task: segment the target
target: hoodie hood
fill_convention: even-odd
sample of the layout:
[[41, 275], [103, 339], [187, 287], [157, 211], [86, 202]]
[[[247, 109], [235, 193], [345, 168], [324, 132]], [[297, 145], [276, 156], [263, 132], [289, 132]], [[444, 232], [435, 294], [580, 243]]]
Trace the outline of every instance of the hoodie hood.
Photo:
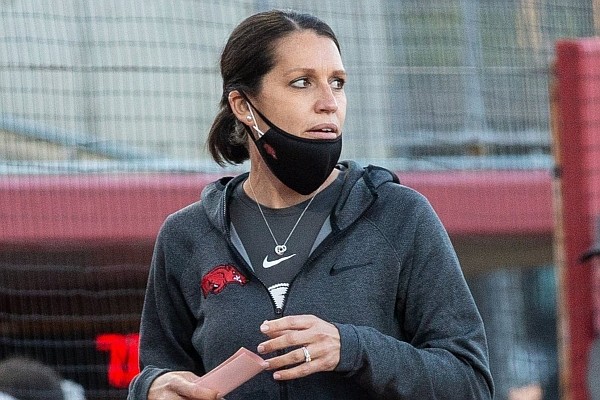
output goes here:
[[[359, 218], [371, 205], [378, 198], [378, 190], [381, 185], [391, 182], [399, 183], [398, 177], [392, 172], [384, 168], [373, 166], [362, 167], [354, 161], [341, 161], [336, 167], [346, 173], [340, 195], [332, 214], [331, 221], [333, 230], [342, 230]], [[227, 206], [234, 188], [248, 177], [249, 173], [244, 173], [235, 177], [224, 177], [206, 186], [202, 192], [201, 197], [202, 208], [211, 222], [216, 228], [224, 233], [228, 233], [229, 221]]]

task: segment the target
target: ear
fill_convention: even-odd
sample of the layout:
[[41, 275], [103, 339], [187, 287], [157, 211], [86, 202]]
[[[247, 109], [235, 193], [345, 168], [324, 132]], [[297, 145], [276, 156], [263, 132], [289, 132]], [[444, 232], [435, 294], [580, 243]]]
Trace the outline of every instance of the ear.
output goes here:
[[251, 115], [249, 110], [248, 103], [238, 90], [234, 90], [229, 93], [228, 97], [228, 101], [231, 109], [233, 113], [239, 121], [248, 126], [252, 126], [255, 122], [251, 119]]

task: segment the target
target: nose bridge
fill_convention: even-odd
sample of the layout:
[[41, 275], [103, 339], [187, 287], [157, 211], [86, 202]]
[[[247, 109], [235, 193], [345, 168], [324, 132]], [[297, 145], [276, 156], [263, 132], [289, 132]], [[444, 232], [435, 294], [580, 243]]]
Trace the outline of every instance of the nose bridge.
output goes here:
[[316, 105], [319, 111], [326, 111], [333, 112], [337, 110], [338, 106], [336, 97], [333, 88], [326, 82], [321, 84], [318, 92], [318, 97]]

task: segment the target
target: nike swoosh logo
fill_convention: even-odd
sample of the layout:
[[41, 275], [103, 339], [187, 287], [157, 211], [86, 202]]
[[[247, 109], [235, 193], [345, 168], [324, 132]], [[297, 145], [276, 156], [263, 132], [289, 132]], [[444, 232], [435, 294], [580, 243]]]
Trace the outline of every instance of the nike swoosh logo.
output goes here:
[[271, 261], [268, 260], [268, 256], [267, 255], [263, 261], [263, 268], [267, 269], [272, 267], [278, 264], [295, 256], [297, 254], [292, 254], [292, 255], [284, 257]]

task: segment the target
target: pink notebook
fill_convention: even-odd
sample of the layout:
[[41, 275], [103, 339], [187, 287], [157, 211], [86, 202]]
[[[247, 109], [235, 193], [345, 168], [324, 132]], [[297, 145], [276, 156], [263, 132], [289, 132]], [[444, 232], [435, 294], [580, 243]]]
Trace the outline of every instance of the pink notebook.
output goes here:
[[200, 386], [216, 390], [218, 391], [220, 396], [224, 396], [265, 369], [268, 364], [259, 356], [243, 347], [222, 363], [209, 372], [199, 378], [196, 382]]

